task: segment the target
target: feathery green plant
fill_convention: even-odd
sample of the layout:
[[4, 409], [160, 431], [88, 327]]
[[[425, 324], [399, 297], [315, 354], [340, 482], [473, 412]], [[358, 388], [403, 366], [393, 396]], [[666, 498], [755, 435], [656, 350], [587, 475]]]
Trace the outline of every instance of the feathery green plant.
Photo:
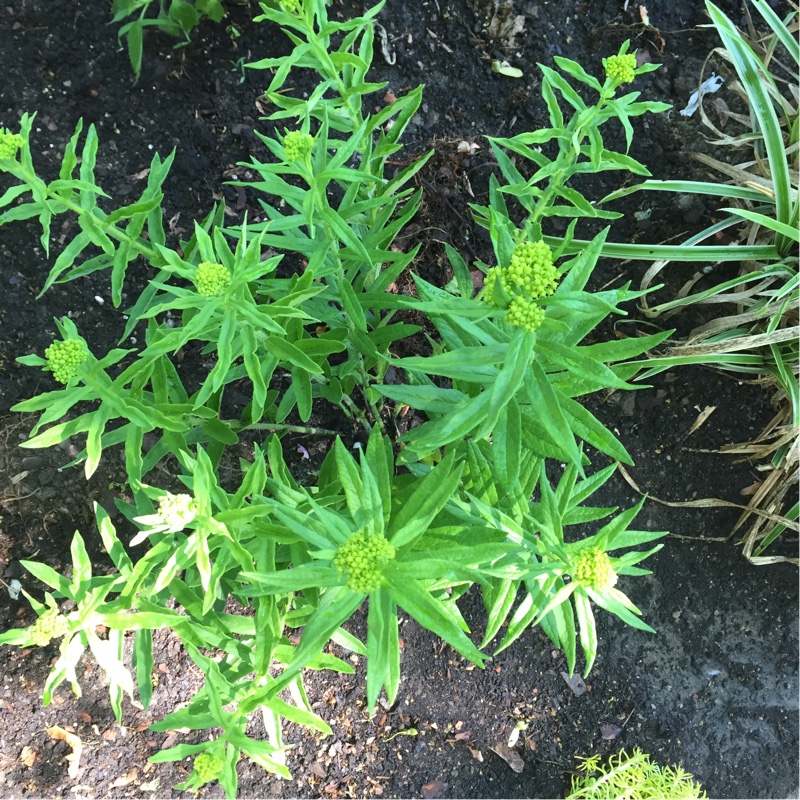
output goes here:
[[706, 800], [707, 795], [693, 777], [679, 766], [661, 767], [652, 761], [650, 756], [635, 748], [632, 754], [628, 755], [625, 750], [609, 757], [607, 765], [601, 765], [599, 755], [582, 758], [579, 768], [585, 775], [572, 778], [572, 791], [566, 800], [616, 800], [623, 797], [632, 800]]

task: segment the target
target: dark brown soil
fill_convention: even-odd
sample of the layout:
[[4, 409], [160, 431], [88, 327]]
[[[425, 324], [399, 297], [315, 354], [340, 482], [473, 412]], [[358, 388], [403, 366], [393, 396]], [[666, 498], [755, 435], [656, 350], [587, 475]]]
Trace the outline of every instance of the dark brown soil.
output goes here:
[[[676, 534], [648, 564], [655, 574], [623, 585], [659, 634], [652, 637], [600, 616], [600, 653], [584, 693], [576, 696], [563, 679], [564, 659], [541, 634], [529, 633], [482, 670], [470, 666], [413, 621], [403, 622], [403, 678], [397, 705], [366, 719], [363, 660], [353, 657], [356, 675], [312, 674], [307, 685], [315, 709], [332, 724], [333, 735], [323, 740], [289, 727], [291, 782], [281, 782], [245, 761], [239, 767], [241, 797], [557, 797], [567, 792], [575, 756], [639, 746], [661, 763], [681, 762], [714, 797], [796, 797], [798, 788], [798, 571], [786, 565], [756, 568], [746, 562], [728, 534], [739, 513], [733, 509], [678, 509], [648, 501], [636, 526]], [[97, 125], [101, 142], [97, 171], [103, 190], [118, 201], [137, 194], [153, 152], [179, 151], [166, 185], [165, 216], [176, 239], [224, 196], [233, 223], [257, 206], [255, 197], [224, 184], [251, 153], [262, 153], [253, 129], [267, 130], [254, 103], [264, 89], [264, 73], [248, 73], [243, 83], [234, 62], [284, 54], [288, 44], [278, 30], [251, 22], [256, 7], [231, 4], [224, 25], [204, 24], [188, 47], [177, 51], [158, 34], [147, 37], [141, 82], [133, 87], [126, 54], [117, 45], [108, 2], [101, 0], [5, 0], [0, 6], [0, 124], [14, 128], [22, 111], [38, 111], [33, 150], [44, 177], [56, 176], [60, 155], [79, 118]], [[513, 9], [527, 21], [513, 49], [485, 32], [489, 2], [462, 0], [393, 0], [380, 16], [398, 58], [392, 67], [376, 55], [374, 78], [398, 93], [425, 82], [425, 103], [406, 140], [411, 155], [433, 147], [437, 153], [420, 175], [426, 199], [403, 244], [425, 243], [414, 270], [439, 284], [444, 241], [471, 258], [486, 257], [486, 236], [469, 221], [468, 201], [482, 201], [493, 165], [482, 137], [542, 127], [545, 117], [535, 62], [552, 64], [553, 54], [573, 57], [592, 71], [629, 36], [663, 68], [637, 83], [644, 97], [683, 105], [695, 87], [704, 57], [716, 43], [695, 0], [652, 0], [647, 7], [656, 32], [637, 24], [638, 6], [624, 12], [622, 0], [520, 0]], [[18, 223], [0, 229], [0, 572], [35, 590], [18, 560], [36, 558], [59, 568], [69, 561], [69, 539], [77, 527], [92, 541], [94, 500], [111, 509], [125, 472], [112, 451], [88, 485], [80, 470], [62, 470], [70, 449], [20, 450], [32, 420], [8, 412], [12, 405], [43, 390], [43, 374], [14, 363], [21, 354], [41, 353], [56, 333], [53, 318], [70, 314], [99, 353], [115, 345], [125, 324], [111, 304], [107, 278], [100, 274], [38, 294], [50, 268], [33, 225]], [[190, 698], [203, 678], [184, 656], [177, 640], [162, 632], [157, 639], [158, 687], [146, 713], [128, 706], [123, 727], [114, 723], [100, 669], [85, 661], [82, 699], [62, 689], [51, 706], [42, 708], [40, 693], [56, 650], [0, 648], [0, 796], [129, 797], [176, 796], [171, 787], [186, 777], [187, 764], [150, 765], [147, 757], [189, 736], [151, 732], [146, 727]], [[771, 415], [768, 396], [707, 368], [667, 372], [639, 393], [587, 399], [592, 409], [622, 440], [637, 463], [629, 472], [642, 490], [669, 502], [711, 497], [742, 503], [741, 491], [759, 478], [753, 465], [735, 463], [713, 450], [756, 433]], [[707, 148], [696, 121], [673, 112], [639, 121], [632, 153], [661, 178], [693, 175], [687, 151]], [[708, 198], [687, 211], [667, 195], [631, 197], [613, 237], [657, 242], [703, 225], [718, 204]], [[67, 744], [51, 740], [43, 729], [55, 725], [76, 733], [85, 745], [77, 778], [67, 777]], [[645, 265], [601, 264], [593, 285], [640, 280]], [[29, 608], [0, 591], [2, 629], [31, 620]], [[626, 481], [614, 478], [597, 502], [628, 507], [638, 499]], [[517, 773], [496, 752], [519, 722], [525, 723], [515, 750], [525, 767]], [[480, 598], [468, 594], [461, 606], [477, 637], [483, 632]], [[506, 57], [525, 72], [519, 82], [491, 73], [490, 61]], [[659, 296], [668, 299], [694, 269], [673, 265]], [[613, 172], [583, 187], [596, 198], [619, 185]], [[687, 435], [699, 412], [710, 404], [718, 409], [696, 433]], [[459, 157], [456, 145], [465, 138], [482, 147], [474, 158]], [[635, 223], [631, 211], [653, 207], [650, 222]], [[740, 5], [724, 0], [720, 6], [739, 22]], [[149, 274], [137, 266], [130, 290], [141, 286]], [[348, 3], [333, 11], [347, 17], [358, 10]], [[216, 783], [201, 795], [222, 796]], [[787, 537], [782, 546], [795, 551], [798, 542]], [[321, 455], [331, 442], [314, 441]], [[698, 322], [678, 319], [681, 330]], [[98, 566], [106, 564], [94, 542]]]

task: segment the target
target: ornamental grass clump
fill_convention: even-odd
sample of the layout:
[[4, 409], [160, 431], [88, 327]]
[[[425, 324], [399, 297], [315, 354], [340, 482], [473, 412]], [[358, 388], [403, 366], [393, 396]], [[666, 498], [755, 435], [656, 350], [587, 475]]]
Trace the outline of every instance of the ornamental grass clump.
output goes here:
[[[752, 22], [745, 34], [715, 5], [707, 0], [706, 9], [723, 43], [708, 56], [718, 58], [720, 73], [732, 66], [739, 81], [729, 80], [727, 86], [749, 109], [747, 116], [733, 113], [724, 133], [711, 121], [700, 101], [698, 117], [713, 137], [711, 144], [730, 150], [724, 160], [705, 153], [692, 154], [694, 159], [723, 178], [719, 181], [649, 181], [611, 193], [601, 201], [605, 203], [643, 190], [725, 198], [725, 206], [714, 211], [716, 220], [678, 246], [606, 245], [605, 256], [653, 261], [640, 286], [647, 290], [673, 260], [697, 263], [697, 272], [672, 297], [653, 305], [647, 298], [643, 302], [644, 312], [655, 320], [667, 320], [691, 305], [718, 311], [642, 371], [643, 379], [684, 364], [704, 364], [756, 382], [771, 392], [776, 414], [754, 441], [728, 445], [720, 451], [763, 463], [762, 481], [730, 533], [745, 529], [741, 542], [746, 559], [761, 565], [784, 561], [800, 564], [796, 556], [771, 554], [771, 546], [786, 530], [800, 533], [800, 510], [794, 494], [800, 472], [800, 391], [797, 384], [800, 373], [800, 273], [798, 269], [800, 174], [797, 72], [800, 67], [796, 8], [782, 20], [765, 0], [753, 0], [753, 6], [768, 30], [757, 32]], [[727, 246], [703, 244], [720, 239], [731, 239]], [[717, 267], [730, 261], [735, 273]]]

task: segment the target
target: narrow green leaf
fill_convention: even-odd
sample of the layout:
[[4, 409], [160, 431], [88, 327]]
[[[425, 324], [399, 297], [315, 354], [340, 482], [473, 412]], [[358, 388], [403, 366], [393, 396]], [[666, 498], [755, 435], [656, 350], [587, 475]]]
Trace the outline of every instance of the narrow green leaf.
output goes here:
[[393, 600], [421, 625], [434, 633], [450, 645], [464, 657], [481, 667], [489, 657], [481, 653], [461, 629], [449, 611], [416, 581], [399, 577], [395, 585], [388, 567], [386, 572], [390, 582], [387, 592]]
[[401, 548], [411, 543], [425, 532], [435, 517], [458, 489], [464, 464], [453, 467], [455, 454], [451, 452], [446, 458], [425, 476], [397, 514], [393, 518], [386, 536], [397, 549]]
[[392, 705], [396, 698], [400, 676], [400, 655], [397, 614], [397, 606], [388, 590], [380, 588], [370, 596], [367, 624], [367, 701], [368, 713], [373, 713], [381, 688], [385, 688], [388, 702]]

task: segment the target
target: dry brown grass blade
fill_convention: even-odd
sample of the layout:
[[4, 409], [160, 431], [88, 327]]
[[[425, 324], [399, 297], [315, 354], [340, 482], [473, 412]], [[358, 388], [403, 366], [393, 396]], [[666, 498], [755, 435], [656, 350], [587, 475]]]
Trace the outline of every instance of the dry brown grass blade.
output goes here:
[[[649, 500], [668, 507], [679, 508], [734, 508], [757, 515], [774, 524], [782, 524], [788, 529], [800, 532], [800, 522], [791, 520], [779, 514], [715, 498], [706, 498], [688, 501], [665, 501], [641, 490], [635, 481], [621, 463], [618, 468], [622, 476], [634, 490], [642, 496], [646, 496]], [[690, 537], [682, 536], [677, 538], [694, 538], [704, 541], [727, 541], [733, 534], [733, 531], [725, 537]], [[780, 558], [790, 562], [800, 564], [796, 559]]]
[[[778, 307], [771, 305], [767, 307], [739, 314], [716, 318], [693, 330], [684, 344], [692, 345], [725, 331], [739, 328], [745, 325], [763, 321], [764, 318], [780, 311]], [[739, 293], [719, 296], [721, 303], [725, 297], [731, 298], [731, 302], [741, 302], [733, 299], [749, 294], [743, 292]], [[788, 306], [787, 311], [796, 310], [800, 305], [800, 301], [794, 301]], [[758, 287], [764, 287], [763, 283]]]
[[800, 325], [767, 333], [753, 334], [732, 338], [726, 341], [703, 344], [681, 345], [671, 348], [668, 352], [668, 357], [687, 356], [708, 356], [742, 351], [776, 344], [787, 341], [796, 341], [800, 335]]
[[730, 178], [738, 185], [743, 186], [748, 185], [752, 188], [764, 193], [766, 197], [774, 199], [774, 190], [772, 180], [753, 173], [743, 167], [748, 166], [753, 166], [755, 162], [748, 162], [742, 165], [732, 165], [721, 161], [702, 153], [692, 153], [691, 157], [695, 160]]
[[[747, 507], [738, 520], [732, 532], [739, 530], [748, 520], [752, 519], [750, 526], [742, 537], [743, 554], [754, 564], [763, 565], [785, 561], [800, 565], [800, 560], [788, 557], [752, 555], [770, 531], [767, 521], [757, 512], [761, 509], [772, 511], [783, 507], [789, 491], [797, 486], [800, 475], [800, 426], [788, 424], [791, 409], [786, 403], [754, 441], [723, 447], [721, 452], [745, 456], [749, 460], [766, 460], [773, 456], [778, 449], [790, 444], [786, 453], [755, 493]], [[799, 530], [796, 524], [789, 529]]]
[[[731, 304], [743, 304], [749, 301], [758, 299], [758, 295], [763, 292], [778, 280], [777, 276], [768, 276], [751, 288], [742, 290], [713, 295], [696, 301], [696, 305], [707, 305], [728, 303]], [[762, 311], [754, 312], [749, 321], [762, 321], [769, 312], [766, 308]], [[732, 326], [737, 327], [738, 323]]]

